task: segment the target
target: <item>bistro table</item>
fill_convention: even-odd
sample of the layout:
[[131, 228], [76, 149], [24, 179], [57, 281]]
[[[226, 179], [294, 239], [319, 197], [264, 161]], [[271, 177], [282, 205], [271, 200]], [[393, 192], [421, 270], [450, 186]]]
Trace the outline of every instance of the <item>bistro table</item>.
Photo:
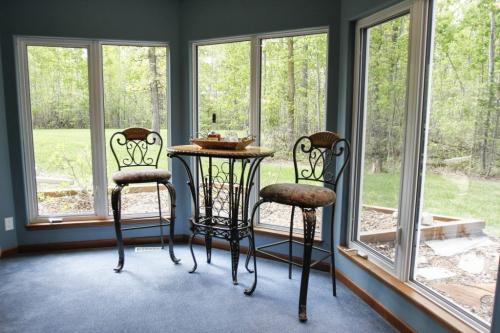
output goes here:
[[[193, 239], [198, 235], [204, 236], [208, 264], [211, 260], [212, 237], [221, 238], [229, 241], [231, 254], [233, 284], [237, 284], [237, 274], [240, 250], [239, 244], [242, 239], [248, 238], [250, 243], [245, 266], [249, 272], [254, 273], [248, 266], [250, 258], [253, 254], [255, 261], [255, 240], [248, 212], [255, 175], [262, 160], [267, 157], [273, 156], [274, 151], [268, 148], [252, 146], [239, 150], [205, 149], [195, 145], [180, 145], [167, 148], [168, 156], [179, 160], [183, 165], [187, 173], [189, 186], [194, 206], [194, 217], [190, 220], [192, 233], [189, 239], [189, 244], [194, 263], [191, 273], [197, 269], [197, 263], [192, 247]], [[198, 171], [196, 179], [188, 161], [193, 156], [195, 160], [194, 169]], [[254, 270], [256, 269], [254, 260]]]

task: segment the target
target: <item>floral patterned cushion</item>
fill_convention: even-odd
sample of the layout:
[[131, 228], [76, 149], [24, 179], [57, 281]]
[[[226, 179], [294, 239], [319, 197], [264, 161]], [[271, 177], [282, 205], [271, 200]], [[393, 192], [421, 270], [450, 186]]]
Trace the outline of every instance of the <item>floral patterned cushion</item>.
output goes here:
[[260, 195], [263, 199], [277, 203], [302, 207], [311, 208], [326, 206], [334, 203], [336, 199], [336, 195], [334, 191], [328, 188], [321, 186], [291, 183], [283, 183], [281, 184], [273, 184], [265, 187], [260, 191]]
[[167, 182], [171, 178], [171, 174], [167, 170], [155, 169], [148, 170], [125, 170], [119, 171], [113, 174], [112, 178], [115, 183], [118, 184], [143, 183], [152, 182]]

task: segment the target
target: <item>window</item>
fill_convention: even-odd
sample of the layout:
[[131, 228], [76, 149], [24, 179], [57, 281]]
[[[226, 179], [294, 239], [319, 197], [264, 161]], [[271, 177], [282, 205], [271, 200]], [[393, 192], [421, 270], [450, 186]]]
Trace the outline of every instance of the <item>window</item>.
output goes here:
[[[65, 220], [82, 220], [92, 218], [109, 218], [108, 202], [109, 190], [113, 184], [110, 177], [117, 167], [109, 148], [108, 140], [111, 134], [120, 129], [137, 126], [149, 128], [160, 132], [166, 142], [167, 138], [168, 80], [167, 74], [168, 52], [166, 45], [152, 45], [141, 43], [123, 43], [44, 38], [20, 38], [16, 39], [25, 171], [30, 222], [43, 222], [55, 218]], [[155, 193], [150, 186], [128, 188], [123, 197], [124, 214], [146, 214], [155, 210]], [[166, 157], [161, 162], [161, 167], [168, 168]]]
[[32, 117], [34, 163], [36, 178], [36, 196], [39, 216], [65, 215], [86, 215], [94, 213], [94, 195], [90, 121], [88, 73], [88, 48], [80, 47], [34, 46], [27, 46], [30, 105]]
[[500, 193], [499, 171], [500, 167], [499, 137], [500, 111], [497, 95], [499, 71], [496, 26], [500, 21], [498, 8], [492, 0], [461, 1], [457, 0], [413, 0], [394, 7], [359, 21], [356, 30], [356, 64], [354, 94], [354, 150], [351, 210], [350, 246], [367, 252], [370, 259], [480, 330], [487, 330], [491, 323], [500, 249], [500, 236], [498, 224], [500, 211], [496, 193]]
[[[217, 131], [223, 135], [230, 131], [236, 131], [240, 137], [249, 135], [250, 107], [250, 41], [245, 41], [198, 46], [198, 121], [199, 125], [198, 130], [201, 135], [206, 135], [211, 131]], [[215, 115], [215, 123], [212, 121]]]
[[[196, 56], [195, 67], [195, 122], [194, 127], [201, 136], [213, 130], [225, 135], [229, 132], [237, 133], [239, 137], [251, 134], [256, 136], [259, 144], [277, 150], [274, 158], [265, 160], [261, 165], [259, 179], [261, 187], [273, 183], [294, 181], [294, 172], [291, 152], [296, 139], [304, 135], [326, 130], [326, 120], [327, 34], [326, 30], [320, 29], [240, 38], [231, 40], [201, 42], [194, 44], [193, 52]], [[259, 221], [262, 226], [289, 230], [291, 207], [275, 204], [265, 204], [261, 206]], [[300, 214], [296, 214], [294, 226], [300, 231], [302, 227]], [[319, 221], [323, 212], [318, 209]], [[318, 233], [321, 228], [318, 222]]]
[[[327, 37], [326, 33], [308, 35], [267, 38], [261, 39], [261, 92], [260, 143], [267, 147], [272, 147], [276, 152], [275, 156], [262, 162], [260, 170], [260, 187], [276, 183], [289, 182], [294, 181], [294, 173], [292, 153], [293, 147], [297, 139], [304, 135], [326, 130], [326, 87]], [[292, 207], [274, 203], [268, 203], [260, 206], [260, 220], [261, 224], [288, 230]], [[301, 231], [303, 227], [301, 214], [294, 214], [294, 228]], [[321, 232], [322, 208], [317, 210], [317, 233]]]
[[[167, 104], [168, 84], [167, 72], [168, 56], [166, 47], [110, 44], [102, 44], [103, 70], [104, 116], [105, 140], [108, 143], [112, 134], [122, 129], [130, 127], [144, 127], [160, 133], [164, 141], [163, 152], [160, 156], [159, 168], [168, 169], [168, 158], [166, 158], [167, 121]], [[139, 184], [127, 186], [122, 193], [122, 214], [139, 214], [158, 212], [156, 188], [156, 184]], [[117, 167], [108, 144], [106, 144], [107, 168], [107, 184], [113, 184], [111, 177]], [[161, 185], [160, 190], [161, 201], [165, 203], [170, 199], [165, 187]], [[170, 204], [162, 204], [162, 209], [168, 212]], [[110, 197], [112, 187], [108, 185], [108, 197]], [[111, 206], [109, 202], [108, 209], [111, 215]]]
[[[393, 263], [395, 256], [395, 235], [398, 226], [401, 188], [402, 158], [404, 151], [404, 140], [406, 111], [409, 28], [409, 14], [405, 14], [369, 27], [363, 32], [366, 45], [363, 62], [366, 77], [364, 82], [362, 115], [363, 131], [360, 136], [362, 153], [360, 157], [363, 165], [360, 170], [359, 215], [358, 229], [356, 231], [356, 240], [369, 246], [385, 259]], [[383, 240], [379, 233], [392, 235]]]

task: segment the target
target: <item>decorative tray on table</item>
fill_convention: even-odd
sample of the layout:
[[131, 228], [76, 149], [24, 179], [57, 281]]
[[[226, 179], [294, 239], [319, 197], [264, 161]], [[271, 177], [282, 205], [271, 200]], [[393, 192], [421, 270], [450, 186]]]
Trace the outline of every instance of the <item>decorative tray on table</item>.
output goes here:
[[236, 141], [226, 141], [223, 139], [216, 141], [217, 140], [212, 140], [205, 138], [192, 138], [190, 142], [199, 146], [204, 149], [208, 149], [231, 150], [242, 150], [255, 141], [254, 137], [249, 136], [245, 138], [240, 138]]

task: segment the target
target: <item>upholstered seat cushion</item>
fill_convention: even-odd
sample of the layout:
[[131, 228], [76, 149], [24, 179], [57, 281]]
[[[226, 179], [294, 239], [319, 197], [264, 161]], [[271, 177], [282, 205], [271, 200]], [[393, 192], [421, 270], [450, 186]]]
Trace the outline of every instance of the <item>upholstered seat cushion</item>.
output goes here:
[[283, 183], [279, 184], [274, 184], [264, 187], [260, 192], [260, 196], [265, 200], [283, 204], [309, 208], [327, 206], [335, 202], [336, 198], [336, 195], [334, 191], [328, 188], [321, 186], [291, 183]]
[[151, 169], [149, 170], [125, 170], [119, 171], [113, 174], [112, 179], [117, 184], [145, 183], [150, 182], [167, 182], [171, 178], [171, 174], [167, 170], [155, 169]]

